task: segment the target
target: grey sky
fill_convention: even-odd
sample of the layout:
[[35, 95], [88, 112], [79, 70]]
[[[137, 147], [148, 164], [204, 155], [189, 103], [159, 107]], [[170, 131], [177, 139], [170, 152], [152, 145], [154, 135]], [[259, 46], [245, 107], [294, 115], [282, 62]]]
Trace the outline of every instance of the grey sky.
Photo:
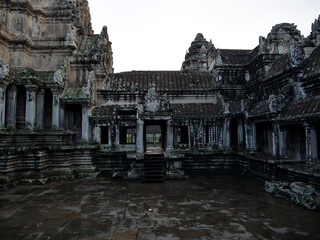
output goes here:
[[275, 24], [286, 22], [296, 24], [303, 35], [308, 36], [311, 30], [311, 25], [320, 13], [320, 0], [314, 0], [196, 0], [89, 0], [92, 22], [95, 33], [100, 33], [103, 25], [109, 26], [109, 37], [113, 44], [114, 62], [115, 72], [138, 70], [180, 70], [186, 51], [198, 32], [202, 32], [207, 40], [211, 39], [216, 48], [239, 49], [252, 49], [257, 46], [259, 36], [266, 36]]

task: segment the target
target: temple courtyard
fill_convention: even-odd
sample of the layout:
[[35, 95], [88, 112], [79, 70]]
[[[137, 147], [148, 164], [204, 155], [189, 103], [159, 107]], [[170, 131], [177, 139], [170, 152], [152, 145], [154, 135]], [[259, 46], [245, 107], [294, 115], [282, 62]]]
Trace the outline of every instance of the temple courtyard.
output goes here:
[[19, 186], [9, 191], [0, 193], [0, 239], [10, 240], [27, 239], [112, 239], [212, 239], [320, 239], [320, 213], [309, 211], [282, 199], [277, 199], [265, 192], [263, 184], [250, 179], [234, 175], [217, 175], [211, 176], [192, 177], [188, 179], [176, 181], [166, 181], [162, 183], [148, 183], [100, 178], [95, 180], [77, 180], [69, 182], [56, 182], [41, 186]]

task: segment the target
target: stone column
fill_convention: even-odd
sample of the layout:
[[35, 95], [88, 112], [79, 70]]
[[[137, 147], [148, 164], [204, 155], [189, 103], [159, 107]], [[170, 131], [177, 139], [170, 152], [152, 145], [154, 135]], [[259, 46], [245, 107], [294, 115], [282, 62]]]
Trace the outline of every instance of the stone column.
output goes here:
[[173, 125], [172, 120], [168, 120], [167, 123], [167, 141], [166, 152], [172, 152], [173, 150]]
[[242, 119], [238, 119], [238, 125], [237, 129], [238, 137], [238, 145], [242, 145], [242, 147], [244, 142], [243, 129], [243, 123]]
[[279, 155], [283, 158], [285, 158], [286, 152], [285, 154], [286, 144], [286, 133], [284, 127], [285, 126], [279, 126]]
[[7, 86], [3, 84], [0, 84], [0, 129], [6, 128], [5, 127], [5, 115], [6, 99], [6, 90]]
[[40, 89], [37, 94], [36, 109], [36, 128], [40, 130], [43, 129], [44, 119], [44, 101], [45, 91], [44, 89]]
[[60, 105], [60, 101], [59, 96], [60, 92], [56, 90], [52, 91], [53, 96], [52, 109], [52, 129], [55, 130], [59, 130], [60, 125], [59, 123]]
[[115, 126], [115, 143], [117, 147], [120, 145], [120, 124], [118, 121]]
[[30, 86], [26, 86], [26, 109], [25, 118], [26, 122], [25, 127], [26, 130], [30, 131], [34, 130], [35, 125], [36, 113], [36, 94], [37, 86], [33, 85], [28, 85]]
[[304, 126], [305, 130], [306, 148], [306, 165], [311, 166], [316, 162], [317, 156], [317, 144], [316, 129], [315, 127], [310, 125], [309, 123], [305, 123]]
[[136, 137], [137, 135], [136, 148], [137, 153], [144, 153], [144, 146], [143, 137], [144, 133], [143, 135], [144, 127], [144, 121], [140, 119], [138, 119], [137, 122]]
[[253, 151], [254, 149], [253, 143], [254, 135], [253, 135], [255, 131], [254, 132], [253, 125], [254, 127], [253, 123], [250, 123], [247, 119], [245, 122], [245, 137], [246, 145], [246, 149], [250, 151]]
[[94, 141], [95, 143], [99, 143], [100, 145], [101, 141], [101, 127], [97, 125], [94, 127]]
[[312, 164], [314, 164], [318, 162], [318, 156], [317, 139], [317, 129], [315, 125], [311, 125], [310, 131], [311, 143], [311, 150]]
[[88, 142], [89, 140], [89, 107], [85, 105], [83, 105], [82, 108], [82, 141]]
[[272, 126], [272, 150], [273, 156], [279, 156], [279, 123], [273, 123]]
[[252, 143], [252, 146], [253, 150], [257, 151], [257, 139], [256, 128], [256, 124], [254, 123], [252, 123], [252, 137], [251, 135], [252, 141], [251, 139]]
[[60, 104], [59, 119], [59, 126], [61, 130], [65, 130], [65, 106], [64, 104]]
[[230, 124], [231, 120], [230, 118], [226, 118], [224, 122], [224, 132], [223, 130], [224, 142], [223, 140], [224, 144], [224, 147], [229, 148], [230, 146]]
[[108, 126], [108, 145], [111, 146], [112, 146], [112, 128], [109, 124]]
[[6, 116], [7, 128], [11, 128], [15, 129], [16, 127], [16, 116], [17, 98], [17, 87], [15, 86], [10, 86], [8, 90], [8, 94], [7, 99], [8, 103], [7, 104], [7, 114]]

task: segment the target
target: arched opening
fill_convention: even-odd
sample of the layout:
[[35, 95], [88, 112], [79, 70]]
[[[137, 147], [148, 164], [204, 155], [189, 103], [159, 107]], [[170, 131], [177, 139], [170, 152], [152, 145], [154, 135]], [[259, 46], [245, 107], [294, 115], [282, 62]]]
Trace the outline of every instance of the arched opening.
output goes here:
[[18, 86], [17, 89], [17, 97], [16, 116], [16, 129], [19, 131], [21, 131], [25, 129], [25, 123], [26, 105], [26, 90], [24, 86]]
[[53, 95], [51, 91], [52, 90], [47, 89], [45, 90], [44, 101], [43, 117], [44, 125], [44, 129], [46, 130], [50, 130], [52, 126], [52, 105]]

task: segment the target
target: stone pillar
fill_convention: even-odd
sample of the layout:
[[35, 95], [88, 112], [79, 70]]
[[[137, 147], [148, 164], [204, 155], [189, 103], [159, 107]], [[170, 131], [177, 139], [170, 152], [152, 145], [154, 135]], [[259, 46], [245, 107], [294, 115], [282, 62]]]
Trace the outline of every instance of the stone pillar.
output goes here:
[[242, 145], [243, 147], [244, 143], [243, 145], [244, 141], [243, 130], [243, 123], [242, 119], [238, 119], [238, 128], [237, 126], [238, 140], [237, 138], [238, 142], [238, 145]]
[[115, 143], [117, 147], [120, 145], [120, 123], [118, 122], [116, 122], [115, 129]]
[[36, 113], [36, 94], [37, 86], [33, 85], [28, 85], [30, 86], [26, 86], [26, 106], [25, 121], [26, 119], [25, 129], [30, 131], [34, 130], [35, 125]]
[[59, 126], [61, 130], [65, 130], [65, 106], [64, 104], [60, 104], [59, 119]]
[[53, 100], [52, 105], [53, 103], [52, 110], [52, 129], [55, 130], [59, 130], [60, 125], [59, 122], [60, 106], [59, 91], [55, 90], [56, 91], [52, 91], [53, 96]]
[[89, 107], [85, 105], [83, 105], [82, 108], [82, 141], [88, 142], [89, 140]]
[[173, 150], [173, 125], [172, 120], [168, 120], [167, 123], [167, 141], [166, 152], [172, 152]]
[[230, 125], [231, 119], [229, 118], [225, 118], [224, 124], [223, 135], [224, 140], [223, 143], [224, 147], [229, 148], [230, 146]]
[[252, 123], [252, 137], [251, 135], [252, 141], [251, 139], [252, 143], [253, 150], [257, 151], [257, 139], [256, 128], [256, 124], [254, 123]]
[[6, 116], [7, 128], [11, 128], [15, 129], [16, 127], [16, 116], [17, 98], [17, 87], [15, 86], [10, 86], [8, 90], [8, 94], [7, 99], [8, 103], [7, 104], [7, 114]]
[[304, 126], [305, 130], [306, 148], [306, 165], [311, 166], [317, 161], [317, 141], [316, 128], [308, 123], [305, 123]]
[[310, 131], [311, 143], [311, 150], [312, 164], [314, 164], [318, 162], [318, 156], [317, 139], [317, 129], [315, 125], [311, 125]]
[[101, 141], [101, 127], [97, 125], [94, 127], [94, 141], [95, 143], [99, 143], [100, 145]]
[[144, 127], [144, 121], [140, 119], [138, 119], [137, 122], [136, 137], [137, 135], [136, 148], [137, 153], [144, 153], [144, 146], [143, 137], [144, 133], [143, 135]]
[[109, 124], [108, 126], [108, 145], [111, 146], [112, 146], [112, 128]]
[[279, 156], [279, 123], [273, 123], [272, 126], [272, 150], [273, 156]]
[[245, 132], [246, 148], [247, 150], [251, 151], [255, 150], [254, 143], [252, 143], [256, 141], [254, 141], [255, 135], [255, 127], [253, 123], [250, 123], [247, 119], [245, 122]]
[[279, 155], [283, 158], [287, 157], [286, 156], [286, 151], [285, 153], [286, 145], [286, 134], [285, 130], [283, 126], [279, 126]]
[[37, 129], [43, 129], [44, 119], [44, 101], [45, 91], [46, 90], [42, 89], [37, 92], [36, 108], [36, 123], [35, 125]]
[[6, 99], [6, 90], [7, 86], [3, 84], [0, 84], [0, 129], [6, 128], [5, 127], [5, 115]]

